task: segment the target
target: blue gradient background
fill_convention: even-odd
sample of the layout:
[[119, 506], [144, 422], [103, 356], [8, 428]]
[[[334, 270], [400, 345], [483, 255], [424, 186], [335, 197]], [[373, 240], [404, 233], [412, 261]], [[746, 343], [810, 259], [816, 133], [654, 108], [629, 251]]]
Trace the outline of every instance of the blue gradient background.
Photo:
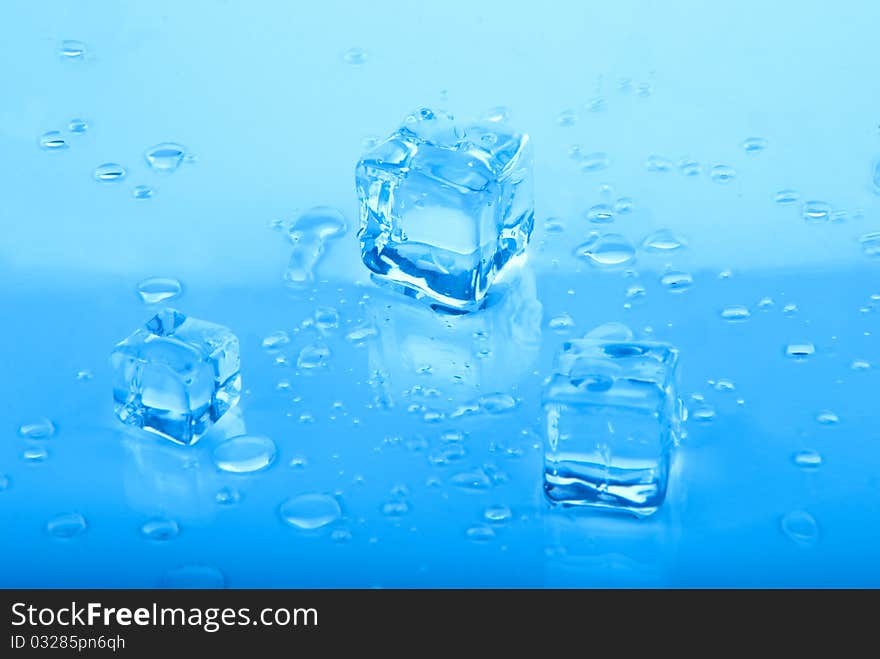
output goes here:
[[[880, 262], [865, 255], [857, 238], [880, 228], [880, 198], [871, 185], [871, 167], [880, 152], [875, 42], [880, 10], [875, 2], [564, 2], [522, 7], [512, 3], [413, 3], [151, 2], [12, 2], [0, 6], [0, 360], [0, 470], [11, 482], [0, 495], [0, 587], [156, 586], [170, 569], [201, 564], [221, 571], [228, 587], [455, 586], [879, 586], [880, 429], [878, 407]], [[413, 107], [440, 104], [465, 117], [502, 104], [535, 144], [536, 226], [526, 271], [501, 305], [448, 326], [425, 309], [375, 290], [358, 260], [353, 172], [364, 137], [388, 134]], [[540, 494], [540, 387], [563, 336], [546, 325], [564, 311], [575, 319], [574, 336], [606, 321], [619, 321], [681, 349], [682, 395], [702, 394], [718, 413], [710, 423], [689, 422], [663, 510], [649, 521], [548, 511]], [[134, 290], [146, 276], [178, 277], [186, 289], [174, 306], [196, 317], [225, 324], [240, 336], [245, 393], [239, 410], [191, 450], [123, 431], [113, 417], [108, 353], [151, 314]], [[689, 249], [665, 255], [638, 252], [635, 279], [593, 268], [571, 254], [591, 229], [583, 212], [601, 199], [601, 184], [634, 199], [634, 211], [606, 228], [636, 241], [664, 226], [688, 238]], [[291, 245], [268, 224], [321, 203], [341, 208], [351, 228], [324, 256], [314, 292], [293, 293], [281, 283]], [[430, 424], [408, 411], [404, 390], [425, 382], [459, 403], [491, 391], [508, 391], [520, 400], [513, 413]], [[243, 430], [275, 439], [280, 458], [267, 472], [239, 477], [218, 473], [209, 456], [218, 440]], [[334, 527], [305, 534], [282, 523], [277, 506], [288, 497], [310, 492], [338, 493], [345, 516]], [[334, 352], [327, 370], [311, 375], [296, 372], [296, 355], [313, 337], [298, 328], [319, 304], [338, 309], [342, 328], [325, 340]], [[651, 154], [733, 166], [738, 176], [727, 185], [643, 167]], [[150, 172], [141, 154], [162, 140], [183, 142], [199, 157], [169, 177]], [[779, 206], [772, 197], [785, 187], [849, 213], [846, 222], [807, 224], [796, 206]], [[44, 416], [58, 424], [45, 463], [26, 464], [18, 426]], [[475, 327], [489, 333], [492, 354], [451, 389], [444, 355], [468, 355]], [[75, 117], [86, 118], [91, 128], [60, 154], [39, 150], [38, 138]], [[816, 541], [802, 547], [781, 532], [781, 517], [794, 510], [808, 511], [819, 526]], [[430, 464], [443, 431], [452, 428], [468, 432], [465, 457], [447, 467]], [[80, 511], [90, 523], [86, 533], [68, 540], [53, 539], [44, 528], [53, 514]], [[497, 502], [514, 511], [489, 542], [474, 542], [465, 534]], [[175, 519], [182, 533], [168, 542], [150, 542], [139, 533], [142, 523], [159, 514]], [[486, 491], [465, 492], [451, 484], [455, 474], [486, 466], [499, 477]], [[610, 154], [610, 168], [586, 174], [567, 155], [572, 144]], [[278, 366], [259, 342], [279, 328], [292, 332], [288, 366]], [[346, 327], [387, 316], [376, 339], [359, 348], [344, 341]], [[666, 264], [694, 274], [692, 289], [672, 295], [658, 283]], [[107, 160], [124, 164], [129, 176], [116, 186], [95, 183], [91, 171]], [[407, 485], [410, 513], [391, 520], [381, 510], [397, 484]], [[57, 51], [63, 39], [82, 40], [90, 49], [85, 61], [61, 61]], [[793, 465], [791, 454], [806, 447], [822, 454], [823, 466], [810, 473]], [[802, 363], [784, 357], [786, 343], [815, 343], [817, 353]], [[746, 323], [728, 324], [718, 313], [734, 303], [753, 310]], [[228, 484], [244, 494], [239, 505], [219, 507], [213, 494]], [[752, 136], [768, 140], [768, 150], [750, 157], [739, 145]], [[427, 380], [414, 370], [413, 353], [438, 362]], [[355, 45], [368, 52], [364, 66], [347, 64], [343, 54]], [[642, 284], [648, 294], [624, 309], [626, 288]], [[814, 418], [824, 408], [839, 414], [840, 423], [823, 427]], [[130, 188], [153, 184], [155, 198], [136, 202]], [[651, 89], [646, 97], [618, 87], [624, 77]], [[562, 234], [546, 234], [543, 223], [551, 215], [563, 219]], [[558, 126], [555, 117], [568, 108], [579, 116], [573, 127]], [[377, 368], [391, 375], [381, 392], [368, 382]], [[706, 380], [732, 379], [735, 392], [716, 391]], [[350, 530], [350, 542], [333, 542], [332, 528]], [[606, 100], [601, 113], [585, 107], [597, 96]], [[769, 312], [755, 308], [765, 295], [776, 301]], [[304, 469], [287, 466], [296, 455], [308, 458]], [[854, 372], [854, 359], [868, 360], [873, 368]], [[376, 395], [388, 397], [388, 410], [374, 409]], [[95, 373], [89, 382], [75, 379], [80, 368]], [[283, 377], [292, 391], [275, 390]]]

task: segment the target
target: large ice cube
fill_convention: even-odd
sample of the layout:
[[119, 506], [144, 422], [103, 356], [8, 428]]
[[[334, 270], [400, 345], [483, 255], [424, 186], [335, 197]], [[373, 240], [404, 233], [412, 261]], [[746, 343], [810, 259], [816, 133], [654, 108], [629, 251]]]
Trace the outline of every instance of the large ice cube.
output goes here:
[[356, 176], [361, 208], [360, 236], [363, 262], [376, 276], [400, 283], [455, 309], [469, 309], [480, 305], [497, 274], [513, 259], [523, 253], [533, 228], [532, 156], [528, 137], [497, 121], [458, 126], [445, 112], [422, 109], [407, 117], [402, 127], [368, 153], [358, 163]]
[[115, 347], [110, 358], [115, 378], [113, 390], [116, 416], [125, 424], [142, 428], [181, 444], [193, 444], [228, 410], [238, 402], [241, 386], [239, 370], [239, 342], [233, 333], [223, 326], [187, 317], [181, 312], [166, 308]]
[[677, 350], [662, 343], [581, 339], [566, 342], [557, 358], [556, 366], [543, 395], [546, 431], [544, 491], [551, 502], [571, 506], [591, 506], [624, 510], [639, 515], [647, 515], [656, 511], [665, 497], [671, 453], [680, 431], [680, 404], [677, 391]]

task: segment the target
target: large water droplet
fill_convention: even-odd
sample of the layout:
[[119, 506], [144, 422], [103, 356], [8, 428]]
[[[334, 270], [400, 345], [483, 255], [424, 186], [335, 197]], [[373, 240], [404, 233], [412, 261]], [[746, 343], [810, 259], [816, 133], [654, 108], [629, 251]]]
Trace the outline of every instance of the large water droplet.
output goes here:
[[821, 466], [822, 462], [822, 457], [818, 452], [808, 449], [796, 451], [792, 457], [793, 461], [798, 467], [809, 470], [814, 470]]
[[45, 150], [50, 151], [60, 151], [68, 148], [69, 146], [61, 132], [56, 130], [44, 132], [40, 139], [40, 147]]
[[155, 304], [177, 298], [181, 295], [183, 288], [181, 282], [175, 278], [151, 277], [140, 281], [137, 287], [138, 295], [145, 304]]
[[660, 283], [671, 292], [680, 292], [689, 289], [693, 283], [693, 279], [692, 275], [686, 272], [678, 271], [671, 271], [664, 274], [660, 279]]
[[124, 167], [116, 163], [104, 163], [96, 168], [94, 172], [94, 177], [97, 181], [105, 183], [111, 183], [118, 182], [125, 178], [126, 174], [126, 171]]
[[366, 63], [368, 58], [366, 51], [364, 49], [357, 47], [352, 47], [347, 50], [344, 55], [343, 58], [346, 63], [353, 65], [362, 65]]
[[855, 371], [863, 371], [871, 369], [871, 364], [867, 360], [861, 359], [856, 359], [850, 364], [850, 368]]
[[186, 147], [180, 144], [171, 142], [167, 142], [158, 144], [150, 148], [145, 152], [144, 156], [150, 168], [159, 173], [170, 173], [178, 169], [185, 157], [187, 152]]
[[235, 473], [249, 473], [259, 471], [267, 468], [274, 462], [277, 452], [276, 444], [269, 437], [250, 435], [241, 435], [226, 440], [214, 449], [213, 458], [216, 465], [220, 470]]
[[780, 523], [782, 532], [791, 540], [797, 544], [806, 547], [814, 545], [818, 541], [819, 533], [819, 528], [815, 519], [808, 512], [795, 510], [788, 513], [783, 516]]
[[302, 369], [312, 370], [325, 367], [330, 359], [331, 353], [328, 347], [320, 344], [305, 346], [300, 352], [297, 361], [297, 366]]
[[710, 171], [710, 179], [717, 183], [725, 184], [731, 182], [736, 176], [736, 170], [730, 166], [724, 165], [714, 165]]
[[785, 355], [791, 358], [798, 359], [804, 359], [814, 354], [815, 352], [815, 346], [811, 343], [791, 343], [786, 346]]
[[666, 252], [676, 250], [686, 246], [686, 240], [667, 229], [661, 229], [645, 237], [642, 244], [644, 250], [658, 252]]
[[165, 573], [161, 579], [160, 587], [170, 589], [225, 589], [225, 578], [222, 572], [214, 567], [201, 565], [188, 565], [172, 569]]
[[63, 40], [60, 46], [59, 55], [63, 58], [69, 60], [82, 60], [85, 56], [87, 50], [86, 46], [83, 42], [76, 40]]
[[720, 314], [723, 319], [732, 322], [739, 322], [747, 320], [750, 318], [751, 314], [747, 307], [740, 305], [733, 305], [723, 309]]
[[338, 327], [339, 323], [339, 313], [335, 308], [322, 306], [315, 309], [314, 316], [315, 325], [322, 330], [328, 330]]
[[753, 155], [757, 154], [763, 151], [768, 147], [768, 143], [766, 139], [758, 137], [752, 137], [744, 140], [741, 146], [748, 154]]
[[803, 210], [803, 218], [809, 222], [819, 222], [828, 220], [830, 216], [832, 208], [827, 202], [816, 200], [809, 200], [804, 203]]
[[18, 431], [21, 436], [27, 439], [41, 440], [50, 438], [55, 434], [56, 428], [52, 421], [46, 418], [43, 418], [21, 425]]
[[166, 541], [175, 538], [179, 533], [179, 527], [176, 521], [166, 518], [155, 518], [149, 520], [142, 525], [141, 530], [142, 534], [148, 539], [156, 541]]
[[83, 533], [87, 530], [87, 521], [80, 513], [72, 512], [57, 515], [48, 521], [46, 529], [49, 534], [57, 538], [68, 539], [79, 535]]
[[606, 267], [623, 265], [634, 260], [635, 256], [635, 248], [625, 237], [619, 234], [604, 234], [588, 241], [577, 247], [575, 252], [578, 257], [587, 259], [593, 264]]
[[332, 523], [340, 518], [343, 512], [337, 500], [331, 496], [322, 494], [304, 494], [287, 500], [281, 504], [279, 511], [282, 518], [287, 524], [303, 530], [314, 530]]

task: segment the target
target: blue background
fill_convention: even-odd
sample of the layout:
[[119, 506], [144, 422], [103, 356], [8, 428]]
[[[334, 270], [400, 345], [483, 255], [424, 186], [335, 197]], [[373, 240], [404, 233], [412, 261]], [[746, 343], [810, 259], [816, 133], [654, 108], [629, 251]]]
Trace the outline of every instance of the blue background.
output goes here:
[[[0, 586], [153, 586], [182, 565], [219, 570], [226, 586], [880, 586], [876, 557], [880, 459], [877, 396], [880, 373], [880, 271], [858, 238], [880, 228], [880, 200], [870, 174], [880, 146], [875, 44], [880, 8], [874, 2], [740, 2], [436, 3], [128, 2], [14, 2], [0, 7], [0, 366], [0, 471], [10, 483], [0, 494]], [[452, 323], [374, 288], [359, 261], [353, 171], [365, 137], [389, 134], [410, 110], [436, 104], [466, 118], [503, 104], [535, 144], [536, 225], [523, 282], [503, 305]], [[663, 510], [650, 520], [550, 512], [541, 498], [540, 387], [560, 342], [611, 320], [681, 349], [682, 394], [692, 411], [711, 404], [715, 418], [687, 425]], [[238, 409], [195, 448], [182, 449], [122, 429], [113, 416], [108, 352], [155, 312], [136, 296], [136, 283], [148, 276], [177, 277], [185, 286], [176, 308], [232, 328], [241, 340], [245, 393]], [[631, 196], [635, 211], [598, 230], [622, 233], [636, 244], [655, 229], [668, 228], [687, 238], [688, 249], [657, 255], [640, 250], [630, 273], [598, 269], [571, 254], [593, 228], [583, 216], [590, 205]], [[323, 203], [343, 210], [350, 229], [322, 258], [314, 291], [289, 291], [281, 281], [292, 246], [270, 223]], [[217, 472], [210, 451], [223, 437], [245, 431], [274, 438], [279, 458], [265, 473], [237, 476]], [[404, 394], [417, 384], [442, 390], [441, 414], [484, 393], [504, 391], [518, 398], [514, 411], [427, 423]], [[329, 492], [340, 499], [344, 518], [315, 533], [300, 532], [281, 521], [277, 507], [290, 496]], [[142, 152], [162, 141], [181, 141], [198, 157], [167, 177], [149, 171]], [[843, 221], [806, 223], [799, 204], [775, 204], [775, 192], [789, 187], [847, 214]], [[39, 149], [39, 135], [85, 117], [91, 128], [59, 153]], [[333, 351], [327, 368], [310, 375], [296, 370], [298, 350], [319, 338]], [[86, 533], [64, 541], [45, 532], [50, 517], [74, 510], [89, 520]], [[147, 540], [139, 527], [157, 514], [176, 520], [181, 534], [165, 543]], [[341, 327], [322, 338], [303, 323], [319, 305], [338, 309]], [[432, 464], [449, 429], [467, 432], [464, 455], [446, 465]], [[782, 518], [800, 510], [815, 519], [815, 535], [797, 542], [783, 531]], [[586, 174], [568, 154], [573, 144], [610, 156], [608, 169]], [[263, 337], [282, 328], [292, 336], [284, 366], [260, 346]], [[21, 438], [17, 427], [43, 417], [54, 420], [58, 433], [41, 442]], [[672, 294], [658, 282], [667, 265], [694, 275], [691, 289]], [[126, 180], [108, 186], [92, 179], [94, 167], [109, 160], [128, 167]], [[455, 475], [479, 469], [495, 478], [479, 492], [456, 487]], [[365, 321], [380, 325], [377, 337], [358, 347], [344, 340], [347, 331]], [[396, 486], [406, 485], [407, 514], [392, 518], [381, 511]], [[82, 40], [89, 49], [83, 61], [62, 61], [57, 52], [64, 39]], [[824, 462], [811, 472], [793, 464], [793, 453], [818, 450]], [[513, 519], [493, 526], [482, 514], [492, 504], [509, 505]], [[800, 362], [784, 356], [790, 343], [813, 342], [816, 354]], [[223, 485], [241, 490], [242, 502], [223, 508], [213, 497]], [[730, 304], [750, 307], [750, 319], [730, 324], [719, 315]], [[459, 357], [472, 366], [461, 385], [451, 386], [449, 368]], [[706, 172], [719, 163], [737, 170], [731, 183], [719, 185]], [[674, 166], [684, 156], [701, 162], [703, 174], [686, 178]], [[40, 442], [50, 455], [41, 464], [26, 463], [23, 450]], [[488, 332], [489, 355], [471, 355], [474, 331]], [[655, 153], [674, 163], [669, 172], [648, 171], [644, 162]], [[740, 144], [750, 136], [767, 139], [767, 150], [749, 156]], [[547, 325], [564, 312], [576, 323], [565, 335]], [[138, 183], [155, 186], [155, 197], [141, 202], [130, 193]], [[363, 47], [368, 61], [358, 66], [344, 61], [348, 48]], [[465, 530], [492, 525], [495, 538], [476, 542]], [[573, 126], [560, 126], [556, 117], [567, 109], [577, 115]], [[562, 233], [545, 232], [547, 217], [561, 218]], [[837, 413], [838, 424], [817, 423], [821, 410]], [[732, 380], [735, 391], [718, 391], [709, 381]], [[647, 289], [642, 299], [624, 295], [634, 283]]]

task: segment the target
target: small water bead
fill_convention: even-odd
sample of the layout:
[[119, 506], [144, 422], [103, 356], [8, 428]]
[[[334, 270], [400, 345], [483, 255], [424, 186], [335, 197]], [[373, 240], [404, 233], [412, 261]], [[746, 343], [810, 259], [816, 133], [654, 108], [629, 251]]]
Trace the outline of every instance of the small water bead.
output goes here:
[[27, 462], [32, 463], [39, 463], [43, 462], [47, 459], [49, 454], [47, 449], [42, 446], [33, 446], [25, 448], [22, 454], [22, 458]]
[[717, 183], [726, 184], [731, 182], [736, 176], [736, 170], [730, 166], [724, 165], [714, 165], [710, 171], [710, 179]]
[[610, 233], [595, 237], [578, 246], [575, 252], [576, 256], [583, 258], [598, 266], [609, 267], [620, 266], [632, 262], [635, 258], [636, 249], [623, 235]]
[[763, 151], [768, 147], [768, 143], [766, 139], [758, 137], [752, 137], [743, 141], [741, 145], [745, 152], [751, 155], [755, 155]]
[[378, 334], [377, 330], [372, 325], [360, 325], [357, 326], [347, 333], [345, 337], [347, 341], [355, 345], [362, 345], [370, 339], [375, 338]]
[[222, 471], [233, 473], [251, 473], [266, 469], [274, 463], [277, 453], [277, 448], [274, 442], [268, 437], [253, 435], [240, 435], [231, 438], [218, 445], [213, 452], [213, 459], [216, 466]]
[[568, 109], [563, 111], [557, 115], [556, 120], [557, 125], [564, 127], [569, 127], [573, 126], [576, 122], [578, 118], [576, 113], [572, 110]]
[[795, 543], [801, 546], [806, 547], [812, 546], [818, 541], [819, 535], [819, 527], [812, 515], [805, 511], [796, 510], [785, 514], [781, 519], [780, 524], [783, 534]]
[[467, 454], [465, 447], [459, 443], [451, 443], [445, 445], [428, 456], [428, 461], [432, 464], [438, 466], [442, 466], [457, 462], [464, 458]]
[[591, 112], [604, 112], [607, 108], [607, 101], [604, 97], [598, 96], [593, 98], [587, 103], [586, 108]]
[[586, 216], [588, 221], [592, 223], [609, 223], [614, 221], [614, 212], [612, 207], [607, 204], [598, 204], [591, 207], [587, 212]]
[[326, 526], [338, 520], [343, 514], [339, 503], [334, 497], [324, 494], [304, 494], [286, 500], [280, 505], [279, 512], [284, 522], [300, 530], [315, 530]]
[[622, 323], [616, 322], [608, 322], [600, 325], [592, 329], [584, 335], [584, 338], [597, 341], [605, 341], [628, 342], [634, 340], [634, 334], [632, 329]]
[[673, 169], [673, 165], [672, 161], [665, 157], [656, 154], [652, 154], [645, 160], [644, 165], [645, 169], [652, 172], [668, 172]]
[[95, 168], [93, 175], [96, 180], [103, 183], [113, 183], [118, 182], [124, 179], [126, 175], [126, 171], [124, 167], [116, 163], [105, 163]]
[[816, 421], [822, 425], [836, 425], [840, 420], [837, 414], [830, 410], [823, 410], [818, 413], [816, 417]]
[[642, 245], [643, 249], [653, 252], [670, 252], [687, 246], [686, 240], [668, 229], [661, 229], [649, 235], [643, 240]]
[[86, 45], [82, 42], [77, 40], [63, 40], [59, 50], [59, 54], [63, 59], [70, 60], [82, 60], [85, 56], [87, 49]]
[[840, 223], [844, 222], [848, 220], [849, 216], [848, 212], [845, 210], [836, 210], [831, 213], [829, 217], [829, 221], [833, 223]]
[[635, 95], [641, 98], [646, 98], [650, 96], [652, 92], [652, 86], [648, 83], [639, 83], [635, 89]]
[[804, 203], [802, 215], [805, 221], [812, 222], [821, 222], [829, 219], [832, 208], [827, 202], [816, 200], [809, 200]]
[[671, 271], [666, 273], [661, 277], [660, 282], [666, 289], [672, 292], [681, 292], [690, 288], [693, 284], [693, 278], [690, 273], [679, 271]]
[[791, 343], [786, 346], [785, 352], [786, 356], [795, 359], [804, 359], [815, 354], [815, 346], [811, 343]]
[[67, 127], [69, 132], [75, 134], [83, 134], [88, 131], [89, 125], [87, 121], [83, 119], [79, 118], [72, 118], [68, 123]]
[[156, 304], [174, 299], [182, 295], [183, 287], [180, 281], [173, 278], [155, 277], [151, 277], [141, 281], [137, 286], [137, 291], [142, 301], [146, 304]]
[[495, 523], [503, 523], [509, 521], [513, 515], [511, 510], [508, 506], [501, 504], [488, 506], [484, 511], [483, 516], [487, 521]]
[[800, 200], [800, 193], [793, 189], [784, 189], [777, 192], [774, 197], [775, 203], [782, 205], [790, 205], [796, 203]]
[[141, 533], [147, 538], [154, 541], [168, 541], [178, 536], [180, 529], [176, 521], [166, 518], [155, 518], [149, 520], [142, 525], [141, 529]]
[[622, 196], [617, 199], [613, 207], [614, 214], [628, 214], [632, 212], [634, 207], [634, 203], [631, 197]]
[[330, 535], [332, 541], [338, 543], [346, 543], [352, 540], [353, 536], [350, 530], [346, 529], [334, 529]]
[[548, 326], [549, 328], [558, 333], [565, 333], [575, 326], [575, 320], [566, 312], [554, 317], [549, 321]]
[[326, 367], [331, 355], [329, 348], [323, 345], [317, 344], [306, 346], [301, 350], [297, 359], [297, 366], [301, 369], [305, 369], [309, 371]]
[[314, 321], [316, 326], [324, 331], [338, 327], [339, 323], [339, 313], [334, 307], [316, 307], [314, 314]]
[[604, 152], [594, 152], [583, 155], [581, 159], [580, 170], [588, 173], [602, 171], [608, 168], [611, 164], [611, 160], [608, 154]]
[[36, 440], [41, 440], [51, 438], [56, 433], [56, 428], [52, 421], [46, 418], [42, 418], [22, 425], [18, 429], [19, 435], [27, 439]]
[[689, 418], [698, 423], [708, 423], [714, 420], [716, 416], [716, 411], [713, 406], [704, 403], [690, 411]]
[[499, 414], [510, 411], [516, 407], [517, 403], [516, 399], [512, 395], [501, 393], [492, 393], [480, 397], [477, 401], [479, 408], [483, 411], [490, 414]]
[[56, 130], [44, 132], [42, 135], [39, 142], [41, 149], [49, 151], [60, 151], [68, 148], [69, 146], [61, 132]]
[[46, 527], [47, 532], [54, 537], [62, 539], [70, 539], [82, 534], [86, 531], [88, 526], [86, 520], [82, 514], [75, 512], [57, 515], [49, 520]]
[[352, 47], [347, 50], [344, 55], [343, 58], [346, 63], [357, 66], [365, 64], [367, 62], [368, 56], [365, 50], [359, 47]]
[[290, 338], [287, 332], [283, 330], [278, 330], [266, 336], [262, 341], [262, 346], [265, 350], [270, 351], [278, 350], [290, 343]]
[[796, 314], [799, 311], [798, 306], [794, 303], [789, 303], [783, 306], [782, 313], [789, 316]]
[[856, 359], [851, 363], [850, 368], [855, 371], [863, 371], [871, 369], [871, 365], [868, 361], [860, 359]]
[[496, 536], [495, 530], [491, 527], [487, 525], [476, 525], [466, 529], [465, 534], [468, 539], [478, 542], [488, 542], [494, 539]]
[[148, 149], [144, 154], [145, 159], [151, 169], [156, 172], [161, 173], [170, 173], [176, 171], [182, 163], [187, 152], [186, 147], [180, 144], [171, 142], [164, 142], [156, 145]]
[[544, 225], [545, 231], [549, 234], [555, 234], [562, 233], [565, 228], [564, 222], [560, 218], [554, 217], [550, 217], [545, 220]]
[[234, 505], [241, 501], [242, 495], [237, 489], [227, 486], [225, 486], [218, 490], [215, 496], [215, 501], [219, 504], [225, 506]]
[[733, 305], [723, 309], [720, 314], [723, 319], [730, 322], [740, 322], [750, 319], [751, 313], [747, 307], [740, 305]]
[[732, 381], [725, 379], [719, 379], [714, 385], [715, 390], [723, 392], [731, 392], [735, 390], [735, 385]]
[[762, 311], [768, 311], [772, 309], [775, 305], [773, 299], [769, 297], [765, 297], [760, 299], [757, 303], [756, 307]]
[[871, 179], [874, 189], [875, 193], [880, 194], [880, 158], [873, 163], [871, 175]]
[[808, 470], [814, 470], [821, 466], [823, 461], [822, 457], [818, 452], [808, 449], [800, 450], [793, 454], [792, 460], [796, 466]]
[[880, 257], [880, 232], [873, 232], [862, 235], [859, 239], [864, 254], [869, 257], [874, 258]]
[[170, 589], [224, 589], [226, 585], [226, 579], [222, 572], [216, 568], [204, 565], [186, 565], [167, 571], [160, 580], [160, 587]]
[[406, 501], [400, 500], [386, 502], [382, 506], [382, 514], [388, 517], [402, 517], [409, 513], [410, 509], [409, 505]]
[[2, 473], [0, 473], [0, 492], [4, 492], [8, 489], [10, 485], [10, 481], [9, 477]]
[[502, 123], [508, 121], [510, 117], [510, 109], [504, 106], [497, 106], [489, 109], [483, 116], [483, 120], [495, 123]]
[[702, 165], [697, 161], [689, 158], [685, 158], [680, 161], [678, 166], [679, 172], [685, 176], [694, 177], [699, 176], [703, 170]]
[[451, 477], [450, 481], [452, 485], [460, 489], [468, 491], [479, 491], [486, 490], [492, 487], [492, 479], [483, 471], [466, 471], [455, 474]]
[[640, 298], [645, 296], [647, 292], [644, 286], [640, 285], [633, 285], [628, 287], [625, 293], [625, 297], [628, 299]]
[[132, 195], [134, 199], [141, 200], [146, 200], [151, 199], [154, 195], [154, 188], [148, 185], [136, 185], [132, 190]]

